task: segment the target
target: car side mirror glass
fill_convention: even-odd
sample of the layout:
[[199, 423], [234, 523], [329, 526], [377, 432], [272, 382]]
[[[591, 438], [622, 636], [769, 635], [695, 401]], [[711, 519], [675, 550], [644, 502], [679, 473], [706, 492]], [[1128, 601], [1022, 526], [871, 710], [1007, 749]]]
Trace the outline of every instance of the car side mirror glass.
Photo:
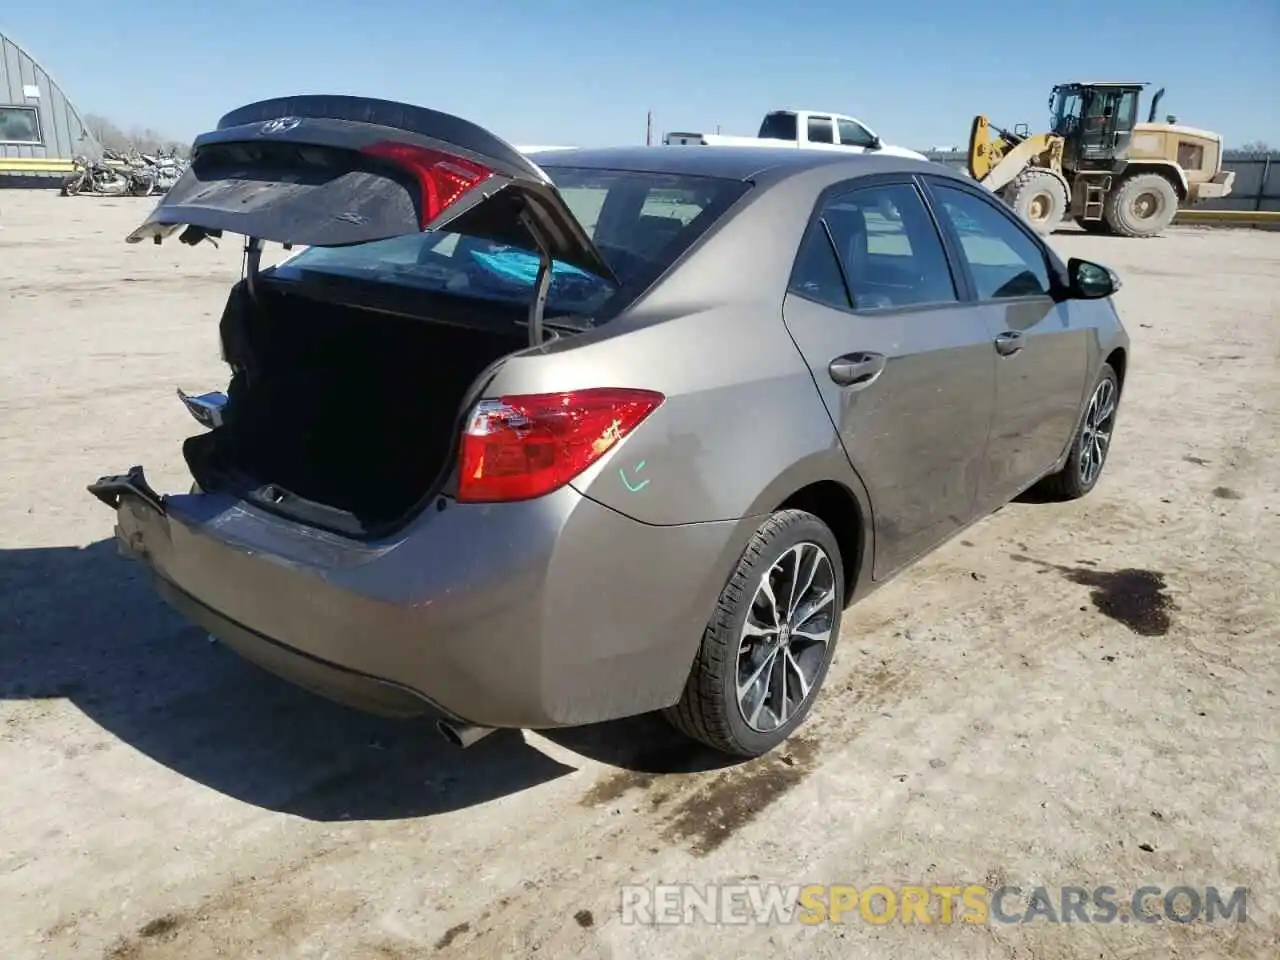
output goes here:
[[1068, 272], [1072, 297], [1083, 299], [1099, 299], [1108, 297], [1120, 289], [1121, 283], [1117, 274], [1106, 266], [1078, 258], [1072, 258], [1068, 264]]

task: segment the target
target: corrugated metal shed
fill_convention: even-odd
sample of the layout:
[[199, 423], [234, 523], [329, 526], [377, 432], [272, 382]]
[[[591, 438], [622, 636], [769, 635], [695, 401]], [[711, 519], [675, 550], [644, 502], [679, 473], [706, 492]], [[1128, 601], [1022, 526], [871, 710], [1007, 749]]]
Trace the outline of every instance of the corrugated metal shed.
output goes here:
[[72, 170], [72, 158], [78, 154], [96, 156], [100, 154], [100, 147], [84, 125], [80, 115], [48, 72], [14, 41], [0, 33], [0, 184], [5, 178], [60, 176]]

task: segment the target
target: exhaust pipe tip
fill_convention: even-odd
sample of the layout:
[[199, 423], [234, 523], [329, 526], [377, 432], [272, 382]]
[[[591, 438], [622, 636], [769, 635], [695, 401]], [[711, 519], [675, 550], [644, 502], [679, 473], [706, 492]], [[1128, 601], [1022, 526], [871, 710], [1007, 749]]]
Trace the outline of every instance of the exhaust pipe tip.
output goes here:
[[471, 746], [493, 732], [495, 728], [461, 723], [456, 723], [446, 720], [439, 720], [436, 725], [438, 730], [444, 738], [454, 746], [463, 749]]

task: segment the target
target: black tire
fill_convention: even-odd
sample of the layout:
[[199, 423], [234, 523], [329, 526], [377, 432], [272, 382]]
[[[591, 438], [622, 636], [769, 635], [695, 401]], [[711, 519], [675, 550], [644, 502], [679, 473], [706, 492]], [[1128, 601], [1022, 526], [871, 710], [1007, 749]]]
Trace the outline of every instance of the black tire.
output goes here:
[[1135, 174], [1124, 180], [1109, 193], [1105, 205], [1105, 219], [1113, 232], [1125, 237], [1142, 238], [1159, 235], [1169, 226], [1178, 210], [1178, 192], [1172, 183], [1159, 173]]
[[[813, 514], [798, 510], [783, 510], [770, 516], [753, 536], [722, 592], [704, 635], [680, 701], [663, 712], [668, 721], [682, 733], [726, 754], [753, 758], [769, 752], [793, 733], [804, 721], [819, 693], [836, 647], [844, 604], [844, 577], [842, 560], [836, 539], [826, 524]], [[780, 560], [801, 544], [817, 545], [829, 561], [832, 604], [830, 617], [822, 616], [820, 626], [830, 623], [830, 635], [824, 649], [813, 646], [797, 655], [801, 658], [811, 651], [809, 662], [814, 668], [807, 693], [781, 724], [764, 732], [749, 725], [738, 697], [738, 673], [744, 628], [762, 582]], [[823, 566], [821, 584], [816, 577], [814, 589], [825, 594], [827, 576]], [[761, 690], [775, 690], [762, 681]], [[766, 646], [761, 640], [756, 653]]]
[[[1041, 485], [1046, 494], [1055, 499], [1064, 501], [1077, 499], [1086, 495], [1095, 487], [1105, 467], [1114, 438], [1114, 430], [1120, 397], [1120, 386], [1116, 371], [1108, 364], [1104, 362], [1090, 394], [1076, 431], [1072, 438], [1071, 451], [1062, 470], [1046, 478]], [[1081, 469], [1085, 454], [1085, 436], [1096, 427], [1089, 422], [1093, 411], [1093, 403], [1109, 382], [1113, 406], [1104, 428], [1108, 437], [1099, 462], [1091, 474]]]
[[1050, 171], [1037, 168], [1030, 168], [1021, 172], [1003, 191], [1004, 199], [1009, 206], [1041, 235], [1048, 235], [1060, 226], [1067, 211], [1067, 190], [1062, 180]]

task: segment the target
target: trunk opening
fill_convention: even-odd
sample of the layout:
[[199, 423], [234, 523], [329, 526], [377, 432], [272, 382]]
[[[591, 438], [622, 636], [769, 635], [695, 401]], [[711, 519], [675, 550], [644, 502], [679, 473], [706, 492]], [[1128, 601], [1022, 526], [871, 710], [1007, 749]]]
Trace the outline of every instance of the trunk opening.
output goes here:
[[[466, 308], [482, 326], [469, 326], [359, 308], [306, 296], [259, 281], [251, 298], [244, 283], [234, 289], [221, 323], [224, 355], [233, 370], [223, 426], [188, 440], [183, 449], [194, 478], [204, 491], [228, 490], [322, 526], [353, 535], [368, 535], [403, 520], [447, 479], [459, 429], [459, 409], [477, 377], [497, 359], [527, 347], [527, 330], [511, 321], [511, 310], [472, 301]], [[431, 312], [430, 294], [416, 297]]]

